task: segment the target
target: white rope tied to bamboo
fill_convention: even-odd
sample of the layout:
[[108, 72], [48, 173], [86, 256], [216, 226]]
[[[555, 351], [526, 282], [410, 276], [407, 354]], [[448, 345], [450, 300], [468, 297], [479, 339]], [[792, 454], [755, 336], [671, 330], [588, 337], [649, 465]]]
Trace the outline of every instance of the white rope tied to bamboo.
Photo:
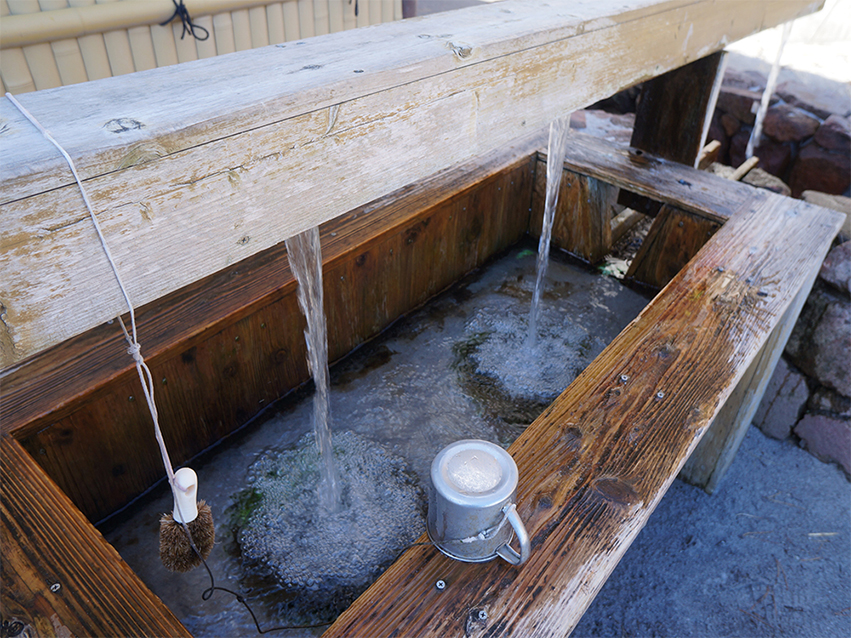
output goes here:
[[174, 477], [174, 472], [162, 434], [158, 419], [158, 415], [154, 399], [154, 381], [150, 370], [141, 354], [141, 347], [138, 342], [134, 308], [117, 268], [89, 199], [71, 157], [53, 137], [8, 91], [6, 96], [12, 103], [42, 134], [50, 142], [56, 147], [66, 160], [77, 183], [99, 239], [129, 310], [131, 329], [129, 334], [120, 316], [118, 320], [128, 345], [128, 354], [133, 358], [140, 380], [145, 398], [154, 424], [155, 434], [171, 489], [177, 502], [177, 486]]

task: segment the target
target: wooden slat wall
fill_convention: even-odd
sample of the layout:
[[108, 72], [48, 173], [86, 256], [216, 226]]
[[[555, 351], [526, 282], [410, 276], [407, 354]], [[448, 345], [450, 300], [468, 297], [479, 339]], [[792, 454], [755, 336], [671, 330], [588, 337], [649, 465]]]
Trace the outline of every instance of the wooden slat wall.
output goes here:
[[[360, 0], [362, 17], [354, 18], [354, 5], [345, 0], [286, 0], [209, 16], [192, 16], [193, 22], [208, 29], [211, 38], [201, 43], [187, 35], [181, 40], [183, 29], [181, 22], [163, 27], [157, 24], [138, 26], [23, 47], [4, 49], [0, 58], [0, 81], [6, 91], [17, 94], [108, 77], [290, 41], [402, 18], [401, 0]], [[0, 16], [34, 13], [120, 1], [116, 0], [19, 0], [10, 5], [7, 0], [0, 0]]]
[[[542, 134], [408, 188], [322, 227], [330, 357], [339, 358], [497, 252], [516, 242], [526, 232], [536, 150], [546, 141]], [[137, 312], [143, 351], [157, 381], [158, 410], [173, 463], [181, 463], [243, 424], [262, 407], [308, 379], [301, 314], [282, 244]], [[163, 473], [136, 375], [115, 325], [98, 328], [51, 351], [3, 379], [0, 401], [0, 424], [15, 436], [88, 517], [98, 521], [160, 479]]]

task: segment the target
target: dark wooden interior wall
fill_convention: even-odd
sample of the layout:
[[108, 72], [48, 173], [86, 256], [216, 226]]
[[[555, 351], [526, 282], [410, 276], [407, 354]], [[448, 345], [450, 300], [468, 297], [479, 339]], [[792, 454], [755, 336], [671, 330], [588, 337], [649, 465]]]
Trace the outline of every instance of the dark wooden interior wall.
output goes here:
[[[531, 139], [477, 163], [444, 173], [347, 214], [321, 228], [330, 359], [338, 359], [473, 269], [520, 239], [527, 228], [535, 163], [533, 158], [541, 140]], [[265, 406], [308, 379], [303, 333], [304, 319], [296, 301], [295, 283], [280, 245], [139, 310], [139, 339], [157, 384], [156, 402], [172, 462], [177, 466], [239, 428]], [[2, 410], [3, 431], [12, 434], [91, 521], [101, 520], [143, 492], [165, 475], [137, 374], [116, 325], [106, 325], [45, 352], [4, 379]]]

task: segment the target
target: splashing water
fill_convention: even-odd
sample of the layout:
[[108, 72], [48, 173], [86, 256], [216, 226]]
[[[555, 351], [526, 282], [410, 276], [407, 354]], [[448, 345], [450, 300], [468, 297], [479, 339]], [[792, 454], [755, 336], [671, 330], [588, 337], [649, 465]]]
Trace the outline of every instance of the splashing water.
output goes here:
[[750, 159], [754, 153], [754, 149], [759, 145], [762, 132], [763, 122], [769, 106], [770, 99], [774, 92], [778, 77], [780, 68], [780, 62], [785, 45], [790, 34], [791, 28], [794, 21], [789, 21], [783, 25], [783, 29], [781, 38], [776, 57], [768, 77], [767, 81], [756, 116], [754, 126], [746, 148], [746, 158]]
[[305, 335], [307, 346], [309, 367], [316, 386], [313, 407], [313, 424], [316, 441], [322, 461], [320, 471], [321, 480], [317, 490], [320, 507], [329, 512], [337, 511], [340, 505], [342, 488], [338, 472], [334, 462], [330, 429], [329, 378], [327, 346], [327, 332], [324, 308], [322, 277], [322, 261], [318, 226], [285, 241], [290, 266], [298, 282], [297, 295], [300, 306], [307, 320]]
[[546, 177], [547, 175], [545, 204], [542, 228], [538, 247], [536, 284], [534, 290], [529, 317], [529, 330], [526, 347], [530, 350], [535, 347], [537, 340], [537, 329], [540, 310], [540, 301], [543, 294], [544, 279], [546, 274], [549, 257], [550, 242], [555, 209], [557, 205], [569, 130], [570, 115], [553, 121], [550, 126], [548, 145]]

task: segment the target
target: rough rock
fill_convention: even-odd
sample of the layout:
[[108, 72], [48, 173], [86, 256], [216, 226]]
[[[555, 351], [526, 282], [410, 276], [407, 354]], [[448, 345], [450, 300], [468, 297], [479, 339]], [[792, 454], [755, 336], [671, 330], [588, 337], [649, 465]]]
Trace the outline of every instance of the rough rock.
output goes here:
[[717, 99], [716, 108], [734, 117], [745, 124], [752, 125], [755, 120], [756, 103], [757, 106], [761, 99], [761, 92], [727, 86], [722, 86], [721, 90]]
[[851, 301], [830, 289], [827, 285], [817, 281], [792, 332], [786, 347], [786, 353], [790, 359], [801, 371], [814, 378], [821, 384], [846, 396], [851, 396]]
[[815, 141], [821, 146], [826, 149], [846, 154], [851, 154], [851, 123], [849, 123], [849, 118], [839, 116], [834, 114], [827, 118], [820, 126], [815, 134]]
[[722, 84], [726, 86], [758, 92], [762, 91], [765, 87], [767, 82], [767, 76], [754, 69], [740, 70], [727, 66]]
[[821, 125], [818, 119], [798, 108], [787, 104], [778, 104], [768, 109], [763, 124], [763, 133], [780, 142], [799, 142], [814, 135]]
[[816, 191], [807, 190], [802, 193], [802, 199], [807, 202], [815, 205], [833, 209], [845, 214], [846, 217], [839, 235], [844, 236], [845, 240], [851, 239], [851, 198], [838, 195], [832, 195]]
[[[789, 146], [774, 141], [763, 135], [761, 142], [754, 151], [754, 155], [759, 158], [759, 167], [771, 174], [783, 178], [790, 164], [792, 157], [792, 151]], [[732, 139], [730, 143], [730, 160], [732, 166], [737, 167], [745, 161], [746, 157], [745, 153], [751, 130], [741, 130]]]
[[727, 113], [722, 113], [720, 119], [720, 123], [727, 136], [731, 137], [739, 131], [741, 127], [741, 122], [735, 117]]
[[742, 180], [744, 182], [756, 187], [772, 191], [785, 196], [791, 196], [791, 189], [779, 178], [758, 167], [756, 167], [749, 172]]
[[762, 400], [753, 419], [753, 423], [769, 436], [783, 440], [791, 434], [792, 430], [806, 408], [809, 394], [806, 378], [781, 358], [778, 363], [768, 384]]
[[802, 440], [802, 445], [813, 455], [826, 462], [836, 462], [851, 478], [851, 422], [825, 415], [812, 415], [808, 414], [799, 422], [794, 431]]
[[822, 280], [833, 286], [839, 291], [851, 296], [851, 241], [846, 241], [832, 249], [823, 263], [819, 275]]
[[815, 143], [810, 143], [802, 148], [791, 170], [789, 182], [794, 197], [799, 197], [804, 190], [815, 190], [831, 194], [840, 195], [844, 193], [851, 183], [851, 159], [849, 155], [828, 150]]
[[786, 102], [810, 112], [822, 119], [826, 119], [833, 114], [838, 114], [846, 117], [851, 115], [851, 89], [847, 86], [843, 86], [841, 91], [827, 91], [814, 89], [799, 81], [791, 80], [779, 85], [776, 89], [776, 94]]
[[827, 388], [819, 387], [810, 395], [808, 403], [808, 408], [810, 412], [818, 414], [821, 413], [827, 413], [847, 419], [851, 419], [851, 398], [843, 396]]
[[717, 109], [713, 114], [707, 136], [707, 142], [714, 140], [718, 141], [721, 145], [717, 157], [718, 161], [724, 162], [729, 161], [728, 156], [730, 143], [730, 139], [726, 132], [722, 122], [722, 117], [728, 117], [738, 122], [735, 118], [728, 116]]

